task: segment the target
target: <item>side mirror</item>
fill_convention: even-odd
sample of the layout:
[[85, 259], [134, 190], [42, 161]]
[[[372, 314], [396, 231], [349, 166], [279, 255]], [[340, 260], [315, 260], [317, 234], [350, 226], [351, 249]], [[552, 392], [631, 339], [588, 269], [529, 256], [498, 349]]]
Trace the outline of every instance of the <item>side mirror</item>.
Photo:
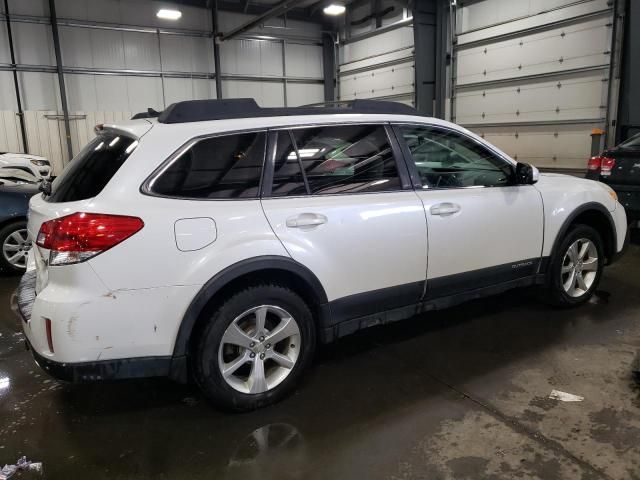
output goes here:
[[539, 172], [537, 168], [529, 164], [520, 162], [516, 164], [515, 174], [516, 184], [520, 184], [527, 185], [533, 184], [537, 182], [539, 178]]

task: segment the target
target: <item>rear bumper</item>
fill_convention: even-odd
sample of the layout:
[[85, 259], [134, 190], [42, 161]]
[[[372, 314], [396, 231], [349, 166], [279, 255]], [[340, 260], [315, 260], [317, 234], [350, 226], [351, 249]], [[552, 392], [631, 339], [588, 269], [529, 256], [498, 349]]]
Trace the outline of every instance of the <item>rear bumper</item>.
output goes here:
[[625, 209], [629, 221], [640, 220], [640, 186], [608, 184], [616, 193], [618, 196], [618, 201]]
[[53, 377], [62, 380], [72, 382], [85, 382], [154, 377], [165, 377], [169, 376], [172, 361], [171, 357], [148, 357], [77, 363], [59, 363], [46, 358], [37, 353], [26, 337], [25, 341], [27, 348], [31, 351], [35, 361], [43, 370]]
[[18, 311], [21, 317], [27, 349], [31, 351], [35, 361], [45, 372], [54, 377], [66, 381], [77, 382], [98, 381], [150, 377], [165, 377], [170, 376], [178, 380], [183, 379], [175, 371], [176, 361], [170, 356], [151, 356], [91, 361], [70, 362], [58, 361], [52, 357], [52, 353], [42, 347], [43, 341], [37, 328], [33, 328], [38, 322], [37, 315], [32, 319], [36, 297], [35, 289], [36, 279], [35, 271], [31, 270], [23, 275], [18, 288]]

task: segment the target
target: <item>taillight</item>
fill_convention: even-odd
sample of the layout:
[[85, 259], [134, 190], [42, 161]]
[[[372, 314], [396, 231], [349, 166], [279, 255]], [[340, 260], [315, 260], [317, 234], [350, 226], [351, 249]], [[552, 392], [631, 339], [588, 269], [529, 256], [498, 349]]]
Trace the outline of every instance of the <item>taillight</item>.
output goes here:
[[83, 262], [117, 245], [143, 228], [144, 224], [140, 218], [127, 216], [86, 213], [75, 213], [70, 215], [44, 222], [41, 227], [36, 240], [36, 244], [41, 247], [50, 250], [49, 265], [63, 265]]
[[597, 156], [590, 158], [588, 162], [588, 167], [587, 167], [589, 171], [596, 171], [600, 169], [601, 165], [601, 157]]
[[588, 166], [588, 170], [598, 172], [603, 176], [607, 176], [611, 175], [611, 172], [615, 165], [615, 159], [609, 157], [599, 156], [595, 156], [589, 159]]

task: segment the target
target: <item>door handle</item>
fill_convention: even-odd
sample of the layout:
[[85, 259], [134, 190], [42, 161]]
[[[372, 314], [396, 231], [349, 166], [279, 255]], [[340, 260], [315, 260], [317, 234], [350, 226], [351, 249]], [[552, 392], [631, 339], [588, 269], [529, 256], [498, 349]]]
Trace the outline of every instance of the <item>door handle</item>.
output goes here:
[[290, 228], [294, 228], [315, 227], [327, 223], [328, 220], [326, 216], [320, 214], [312, 213], [303, 213], [296, 216], [291, 217], [286, 220], [286, 226]]
[[460, 211], [461, 209], [460, 205], [447, 202], [437, 204], [430, 207], [430, 213], [433, 215], [443, 216], [447, 216], [452, 215]]

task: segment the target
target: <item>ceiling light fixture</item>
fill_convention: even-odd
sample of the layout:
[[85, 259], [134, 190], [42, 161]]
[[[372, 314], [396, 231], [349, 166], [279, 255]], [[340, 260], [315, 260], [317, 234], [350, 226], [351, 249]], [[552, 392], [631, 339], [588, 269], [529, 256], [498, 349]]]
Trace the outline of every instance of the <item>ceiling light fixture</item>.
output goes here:
[[181, 11], [177, 10], [169, 9], [160, 9], [157, 13], [157, 17], [162, 19], [171, 20], [176, 20], [180, 19], [182, 15]]
[[325, 7], [324, 7], [323, 11], [325, 14], [335, 16], [340, 15], [345, 13], [346, 9], [345, 5], [340, 3], [331, 3], [331, 4]]

